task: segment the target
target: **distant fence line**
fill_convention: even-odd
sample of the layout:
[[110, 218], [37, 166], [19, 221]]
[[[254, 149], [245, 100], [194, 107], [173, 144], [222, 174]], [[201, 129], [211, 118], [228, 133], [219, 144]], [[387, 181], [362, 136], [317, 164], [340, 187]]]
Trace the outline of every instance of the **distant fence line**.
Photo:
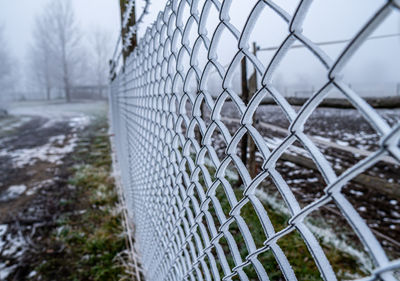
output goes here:
[[[302, 27], [313, 1], [300, 1], [293, 14], [271, 1], [256, 1], [242, 30], [238, 30], [230, 21], [229, 7], [233, 0], [208, 0], [200, 1], [174, 0], [168, 2], [156, 21], [138, 41], [138, 45], [124, 63], [112, 61], [113, 69], [122, 66], [111, 74], [110, 93], [110, 107], [118, 164], [121, 171], [124, 197], [130, 219], [135, 227], [134, 240], [145, 280], [281, 280], [339, 280], [342, 269], [335, 266], [319, 238], [305, 221], [332, 202], [338, 210], [337, 215], [348, 224], [353, 236], [359, 240], [373, 264], [372, 269], [358, 279], [396, 281], [396, 271], [400, 270], [400, 260], [390, 258], [370, 227], [342, 191], [345, 185], [387, 156], [400, 165], [400, 123], [390, 126], [377, 111], [362, 98], [355, 87], [347, 84], [341, 74], [349, 60], [390, 14], [399, 12], [399, 1], [385, 1], [363, 25], [337, 58], [332, 58], [302, 33]], [[304, 125], [315, 110], [332, 92], [337, 92], [362, 115], [379, 136], [379, 148], [338, 175], [324, 153], [304, 131]], [[325, 83], [309, 92], [300, 108], [294, 108], [282, 89], [273, 84], [272, 78], [291, 46], [299, 41], [324, 67]], [[300, 204], [290, 186], [276, 168], [277, 161], [288, 152], [296, 141], [308, 154], [324, 181], [324, 188], [321, 196], [304, 205]], [[249, 48], [251, 35], [257, 22], [263, 22], [262, 11], [271, 9], [287, 25], [285, 36], [269, 62], [260, 61]], [[256, 128], [254, 114], [264, 99], [269, 99], [281, 109], [290, 124], [284, 137], [271, 149], [267, 144], [261, 131]], [[282, 198], [289, 219], [280, 227], [276, 227], [272, 211], [258, 196], [265, 181], [270, 181], [275, 191], [274, 196]], [[224, 32], [234, 37], [237, 43], [236, 52], [229, 65], [225, 66], [219, 61], [217, 47]], [[241, 117], [233, 133], [231, 124], [224, 117], [223, 107], [229, 99]], [[250, 91], [246, 73], [246, 60], [257, 72], [256, 90]], [[212, 11], [218, 14], [219, 23], [213, 29], [206, 31], [206, 24]], [[220, 91], [215, 95], [210, 94], [209, 83], [213, 75], [218, 77]], [[260, 172], [250, 165], [256, 149], [262, 161]], [[242, 71], [241, 90], [233, 87], [236, 74]], [[310, 256], [293, 261], [293, 255], [303, 251]], [[303, 248], [298, 244], [281, 244], [285, 241], [301, 241]], [[314, 269], [307, 273], [305, 267], [311, 260]], [[206, 51], [206, 58], [199, 55], [201, 49]], [[223, 148], [217, 147], [217, 139], [221, 141]], [[358, 262], [351, 266], [357, 271]]]
[[[377, 98], [396, 97], [400, 97], [400, 83], [369, 84], [353, 84], [351, 83], [347, 85], [356, 92], [360, 96], [364, 98]], [[318, 86], [309, 85], [307, 86], [281, 86], [277, 85], [277, 89], [279, 89], [285, 97], [300, 97], [308, 98], [312, 96], [318, 88]], [[346, 99], [339, 90], [328, 95], [331, 98]]]
[[[80, 86], [73, 86], [71, 89], [71, 99], [106, 99], [108, 94], [109, 87], [106, 85], [99, 86], [87, 85]], [[9, 101], [39, 100], [46, 100], [47, 96], [45, 91], [38, 91], [32, 90], [34, 91], [27, 91], [25, 92], [17, 91], [7, 94], [6, 100]], [[51, 88], [51, 93], [50, 100], [65, 99], [65, 92], [63, 88]]]

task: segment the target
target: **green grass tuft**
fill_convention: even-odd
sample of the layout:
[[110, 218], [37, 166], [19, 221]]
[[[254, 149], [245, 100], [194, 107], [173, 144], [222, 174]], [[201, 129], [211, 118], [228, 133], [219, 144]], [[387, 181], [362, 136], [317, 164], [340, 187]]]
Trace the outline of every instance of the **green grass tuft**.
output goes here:
[[73, 204], [74, 212], [66, 214], [57, 220], [58, 228], [53, 234], [53, 243], [62, 245], [64, 249], [60, 254], [51, 253], [41, 265], [35, 268], [45, 280], [91, 280], [98, 281], [119, 280], [126, 276], [125, 270], [115, 257], [126, 249], [125, 236], [121, 221], [122, 215], [117, 208], [118, 198], [114, 181], [111, 175], [111, 152], [110, 145], [107, 135], [96, 133], [106, 131], [106, 120], [103, 118], [89, 128], [86, 138], [89, 141], [81, 142], [74, 156], [74, 162], [79, 163], [72, 167], [72, 176], [67, 183], [76, 187], [77, 201], [68, 200], [59, 204]]

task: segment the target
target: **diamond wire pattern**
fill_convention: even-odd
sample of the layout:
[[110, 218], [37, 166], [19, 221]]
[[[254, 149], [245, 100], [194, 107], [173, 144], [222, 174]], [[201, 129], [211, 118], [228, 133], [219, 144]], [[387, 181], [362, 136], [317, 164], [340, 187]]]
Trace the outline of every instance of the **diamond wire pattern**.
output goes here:
[[[337, 280], [335, 274], [317, 239], [304, 223], [304, 219], [311, 213], [332, 200], [336, 204], [367, 250], [375, 264], [375, 270], [364, 280], [396, 280], [392, 271], [400, 267], [400, 260], [391, 261], [370, 229], [340, 190], [346, 183], [388, 155], [400, 162], [400, 124], [391, 127], [362, 98], [343, 82], [341, 71], [371, 33], [393, 12], [398, 12], [399, 1], [387, 1], [363, 27], [335, 61], [302, 33], [302, 25], [312, 1], [300, 0], [295, 13], [291, 15], [272, 1], [257, 1], [248, 17], [243, 30], [239, 30], [230, 22], [229, 11], [232, 0], [174, 0], [169, 2], [154, 24], [147, 31], [137, 47], [127, 60], [125, 68], [110, 85], [113, 128], [116, 133], [117, 154], [122, 172], [124, 190], [129, 212], [136, 226], [135, 240], [147, 280], [249, 280], [244, 267], [253, 267], [260, 280], [269, 280], [268, 273], [257, 258], [263, 252], [271, 250], [286, 280], [297, 280], [289, 261], [277, 242], [293, 231], [299, 232], [310, 252], [324, 280]], [[303, 126], [309, 117], [333, 87], [339, 90], [381, 136], [380, 149], [338, 176], [322, 153], [303, 131]], [[301, 42], [325, 67], [328, 79], [325, 85], [316, 91], [297, 113], [272, 84], [270, 79], [294, 42]], [[275, 167], [276, 162], [294, 141], [299, 141], [310, 154], [326, 183], [324, 196], [301, 208], [290, 188]], [[287, 23], [288, 34], [267, 66], [249, 51], [249, 38], [264, 9], [271, 9]], [[287, 136], [273, 151], [268, 148], [261, 134], [253, 125], [253, 116], [263, 98], [268, 95], [273, 97], [290, 122]], [[255, 193], [259, 185], [266, 178], [272, 179], [292, 214], [287, 227], [277, 232]], [[244, 57], [248, 59], [262, 78], [261, 86], [246, 106], [232, 86], [234, 74]], [[262, 170], [253, 180], [237, 153], [239, 141], [247, 134], [252, 137], [263, 159]], [[261, 248], [257, 248], [247, 224], [240, 214], [241, 208], [250, 203], [257, 214], [267, 239]], [[237, 51], [228, 67], [218, 61], [217, 50], [224, 32], [228, 32], [237, 40]], [[230, 98], [241, 114], [240, 128], [232, 136], [221, 115], [221, 109]], [[237, 199], [225, 173], [232, 164], [239, 173], [244, 185], [243, 197]], [[237, 223], [249, 254], [243, 259], [229, 226]], [[207, 91], [207, 80], [212, 75], [218, 75], [222, 80], [222, 90], [216, 98]], [[227, 148], [221, 161], [211, 140], [214, 132], [222, 135]], [[217, 188], [223, 189], [231, 207], [229, 214], [225, 214], [216, 195]], [[219, 22], [215, 30], [205, 30], [211, 8], [219, 12]], [[229, 264], [224, 250], [220, 243], [221, 238], [227, 241], [234, 265]], [[205, 121], [201, 113], [202, 102], [211, 110], [210, 121]], [[204, 68], [199, 66], [200, 49], [208, 51]], [[208, 164], [216, 168], [215, 176], [207, 168]], [[196, 131], [201, 133], [201, 142], [196, 135]], [[211, 206], [216, 211], [213, 217]]]

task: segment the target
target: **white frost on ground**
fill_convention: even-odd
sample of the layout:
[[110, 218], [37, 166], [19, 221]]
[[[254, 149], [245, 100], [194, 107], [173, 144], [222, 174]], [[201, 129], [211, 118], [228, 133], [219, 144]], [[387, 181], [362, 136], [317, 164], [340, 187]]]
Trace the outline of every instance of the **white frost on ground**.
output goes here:
[[0, 227], [0, 252], [5, 243], [6, 242], [2, 239], [1, 238], [6, 232], [8, 228], [8, 225], [6, 224], [1, 224]]
[[[0, 156], [11, 157], [14, 167], [21, 167], [25, 165], [33, 165], [39, 160], [59, 164], [65, 155], [73, 151], [77, 144], [78, 138], [76, 132], [86, 127], [91, 122], [91, 116], [107, 110], [105, 102], [75, 103], [68, 104], [56, 103], [31, 102], [27, 103], [13, 104], [10, 108], [10, 114], [18, 117], [0, 120], [0, 132], [6, 132], [19, 127], [32, 118], [27, 116], [39, 116], [49, 119], [41, 128], [50, 128], [58, 122], [67, 122], [72, 129], [72, 134], [54, 136], [50, 138], [47, 144], [31, 149], [24, 149], [9, 151], [6, 149], [0, 150]], [[0, 251], [5, 256], [16, 258], [21, 257], [26, 250], [26, 241], [20, 233], [12, 235], [7, 233], [8, 225], [0, 225]], [[0, 198], [12, 196], [19, 196], [24, 193], [28, 195], [32, 195], [44, 187], [53, 183], [56, 178], [42, 181], [35, 184], [28, 189], [25, 185], [9, 187], [3, 194], [0, 194]], [[0, 260], [0, 280], [4, 280], [10, 276], [18, 265], [10, 265]], [[6, 135], [0, 141], [3, 143], [8, 140]], [[33, 270], [28, 277], [32, 277], [37, 273]]]
[[349, 143], [345, 141], [340, 140], [336, 140], [336, 143], [342, 146], [349, 146]]
[[[347, 253], [354, 257], [359, 261], [361, 269], [367, 271], [371, 272], [373, 269], [373, 265], [371, 260], [367, 254], [355, 248], [351, 245], [336, 235], [330, 226], [323, 221], [318, 221], [318, 224], [310, 219], [306, 219], [305, 223], [310, 230], [319, 238], [326, 244], [331, 245], [343, 252]], [[254, 194], [261, 200], [271, 206], [272, 209], [277, 212], [283, 214], [287, 216], [292, 216], [289, 210], [284, 204], [277, 196], [272, 196], [266, 192], [262, 190], [257, 189]]]
[[288, 161], [284, 161], [286, 162], [283, 162], [283, 164], [291, 168], [295, 168], [297, 166], [293, 163]]
[[332, 140], [329, 138], [324, 137], [316, 135], [313, 135], [314, 138], [320, 140], [327, 142], [331, 142]]
[[7, 190], [3, 191], [0, 195], [0, 202], [4, 202], [15, 199], [21, 195], [25, 192], [27, 188], [26, 185], [12, 185], [14, 186], [10, 186]]
[[[71, 153], [75, 149], [78, 139], [75, 133], [71, 135], [69, 139], [64, 135], [60, 135], [49, 138], [49, 142], [42, 146], [32, 148], [28, 148], [9, 151], [6, 149], [0, 151], [0, 156], [8, 156], [12, 159], [14, 168], [21, 168], [27, 165], [31, 165], [35, 164], [39, 160], [44, 161], [56, 164], [61, 164], [63, 159], [66, 154]], [[84, 129], [90, 122], [90, 117], [84, 115], [80, 115], [70, 119], [69, 124], [72, 128], [72, 132]]]
[[315, 177], [313, 178], [308, 178], [307, 181], [311, 183], [314, 183], [319, 181], [319, 179]]
[[9, 232], [6, 236], [4, 241], [8, 241], [6, 248], [1, 250], [3, 250], [3, 255], [5, 256], [20, 257], [25, 251], [25, 246], [26, 242], [22, 235], [15, 236], [13, 237]]
[[255, 194], [260, 200], [269, 204], [273, 210], [274, 210], [279, 213], [289, 216], [291, 216], [291, 214], [288, 208], [283, 204], [282, 204], [281, 200], [279, 200], [277, 196], [268, 194], [268, 193], [262, 190], [256, 189]]
[[41, 127], [44, 128], [50, 128], [54, 126], [57, 122], [61, 122], [66, 120], [67, 118], [69, 122], [68, 121], [69, 126], [73, 128], [72, 131], [74, 132], [78, 130], [84, 129], [90, 122], [91, 118], [88, 116], [84, 114], [74, 114], [77, 115], [72, 117], [70, 116], [66, 116], [62, 115], [56, 116], [48, 116], [49, 120]]
[[73, 129], [73, 132], [76, 132], [77, 130], [81, 130], [85, 128], [90, 122], [90, 118], [87, 116], [82, 114], [82, 115], [75, 117], [71, 118], [69, 124]]
[[69, 139], [67, 143], [62, 147], [59, 146], [58, 141], [56, 147], [54, 142], [50, 142], [42, 146], [32, 148], [24, 149], [20, 149], [12, 151], [5, 151], [7, 150], [0, 151], [0, 156], [8, 156], [12, 158], [14, 168], [21, 168], [26, 165], [33, 165], [39, 160], [57, 164], [61, 164], [61, 161], [66, 154], [71, 153], [74, 149], [76, 145], [77, 138], [73, 138]]
[[[1, 224], [0, 227], [0, 236], [2, 236], [6, 231], [8, 227], [8, 225], [6, 224]], [[1, 242], [2, 242], [0, 239], [0, 247], [2, 246]]]
[[360, 191], [350, 189], [349, 191], [350, 193], [355, 195], [356, 196], [360, 196], [364, 195], [364, 193]]
[[361, 212], [366, 212], [367, 211], [366, 207], [362, 206], [358, 207], [358, 210]]
[[324, 226], [322, 222], [319, 226], [307, 220], [305, 222], [308, 228], [319, 238], [326, 244], [332, 245], [334, 248], [346, 253], [347, 253], [356, 258], [359, 263], [360, 267], [363, 271], [372, 272], [374, 267], [372, 262], [369, 256], [365, 253], [358, 250], [351, 245], [345, 241], [339, 238], [332, 230], [328, 225]]
[[30, 272], [30, 274], [28, 276], [28, 278], [32, 278], [37, 275], [37, 272], [35, 271], [34, 271]]
[[64, 135], [60, 135], [58, 136], [54, 136], [49, 138], [49, 142], [52, 143], [56, 144], [57, 145], [63, 145], [63, 144], [65, 141], [66, 140], [66, 136]]
[[[4, 235], [7, 229], [7, 225], [0, 225], [0, 252], [2, 252], [2, 255], [5, 256], [17, 258], [24, 254], [26, 247], [25, 248], [26, 243], [25, 239], [20, 234], [14, 238], [9, 232], [7, 235]], [[6, 263], [0, 262], [0, 280], [4, 280], [13, 272], [17, 265], [10, 266]]]
[[13, 272], [17, 265], [12, 266], [8, 267], [7, 266], [5, 263], [0, 262], [0, 280], [4, 280]]
[[54, 184], [56, 178], [52, 179], [48, 179], [37, 183], [29, 189], [26, 193], [26, 195], [30, 196], [33, 195], [39, 190], [44, 187], [49, 186], [53, 184]]
[[0, 118], [0, 126], [2, 131], [10, 131], [15, 129], [21, 126], [25, 123], [32, 119], [30, 118], [32, 117], [24, 116], [17, 119], [18, 118], [6, 118], [2, 120]]

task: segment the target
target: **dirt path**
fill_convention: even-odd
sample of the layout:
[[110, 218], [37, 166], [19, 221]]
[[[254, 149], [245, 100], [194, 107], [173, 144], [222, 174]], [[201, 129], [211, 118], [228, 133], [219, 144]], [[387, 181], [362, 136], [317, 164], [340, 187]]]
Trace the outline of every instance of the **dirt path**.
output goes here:
[[25, 271], [29, 269], [28, 263], [35, 251], [40, 252], [34, 241], [41, 240], [46, 233], [41, 230], [55, 224], [59, 214], [69, 210], [68, 201], [76, 199], [73, 186], [69, 185], [70, 167], [74, 164], [71, 154], [81, 141], [80, 134], [90, 123], [94, 119], [93, 114], [104, 114], [106, 107], [105, 103], [89, 104], [73, 104], [67, 105], [54, 103], [49, 105], [37, 103], [32, 104], [16, 105], [10, 110], [13, 116], [0, 120], [0, 280], [24, 280], [29, 277], [33, 277], [34, 273]]

